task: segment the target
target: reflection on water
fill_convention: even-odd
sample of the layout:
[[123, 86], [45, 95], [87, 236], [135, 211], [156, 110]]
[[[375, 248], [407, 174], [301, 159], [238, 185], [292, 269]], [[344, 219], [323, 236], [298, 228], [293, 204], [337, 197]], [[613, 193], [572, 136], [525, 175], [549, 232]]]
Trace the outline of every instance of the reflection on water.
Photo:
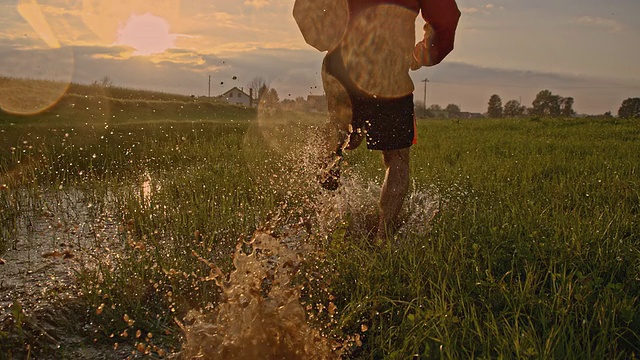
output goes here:
[[293, 277], [297, 274], [301, 264], [304, 249], [299, 247], [294, 233], [280, 240], [260, 230], [254, 236], [249, 245], [252, 249], [248, 255], [243, 249], [243, 243], [239, 244], [234, 255], [234, 263], [236, 270], [232, 272], [227, 281], [216, 266], [203, 259], [212, 269], [210, 279], [215, 280], [222, 290], [221, 303], [210, 313], [192, 311], [185, 320], [188, 324], [181, 324], [187, 338], [180, 357], [186, 359], [334, 359], [339, 358], [338, 344], [325, 337], [307, 324], [305, 310], [300, 302], [300, 288], [292, 284]]
[[152, 189], [151, 178], [150, 174], [148, 172], [143, 175], [142, 179], [142, 183], [140, 187], [141, 195], [142, 200], [146, 203], [148, 204], [152, 193]]

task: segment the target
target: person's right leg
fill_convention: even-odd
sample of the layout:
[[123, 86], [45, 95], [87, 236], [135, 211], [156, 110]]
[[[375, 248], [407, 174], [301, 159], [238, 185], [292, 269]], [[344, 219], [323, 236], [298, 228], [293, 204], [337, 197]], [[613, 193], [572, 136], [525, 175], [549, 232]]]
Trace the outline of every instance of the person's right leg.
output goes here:
[[376, 241], [384, 241], [388, 236], [393, 234], [399, 225], [398, 218], [401, 209], [407, 192], [409, 187], [409, 165], [410, 147], [400, 149], [383, 151], [383, 158], [386, 170], [385, 179], [382, 187], [379, 204], [380, 211], [378, 227], [376, 237]]

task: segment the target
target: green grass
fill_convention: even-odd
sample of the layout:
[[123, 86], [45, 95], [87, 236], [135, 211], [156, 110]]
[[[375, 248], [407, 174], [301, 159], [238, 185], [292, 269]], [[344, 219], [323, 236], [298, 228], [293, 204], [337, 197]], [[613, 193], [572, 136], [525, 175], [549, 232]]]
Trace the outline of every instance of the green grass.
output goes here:
[[[311, 265], [329, 281], [305, 294], [306, 303], [326, 302], [329, 292], [338, 309], [337, 321], [326, 330], [350, 343], [348, 357], [366, 359], [457, 358], [631, 358], [640, 351], [640, 277], [640, 182], [640, 122], [623, 120], [525, 119], [459, 121], [433, 120], [419, 122], [419, 144], [412, 149], [413, 190], [435, 189], [441, 198], [441, 206], [428, 234], [409, 232], [391, 244], [374, 249], [361, 234], [349, 232], [349, 216], [335, 229], [324, 249], [326, 256]], [[284, 114], [257, 119], [237, 113], [202, 120], [197, 110], [185, 114], [160, 102], [148, 110], [132, 111], [105, 123], [100, 111], [79, 112], [84, 116], [73, 119], [53, 108], [42, 121], [0, 122], [0, 183], [9, 184], [0, 194], [2, 229], [12, 229], [18, 216], [37, 216], [43, 192], [83, 192], [121, 225], [111, 256], [96, 260], [98, 266], [79, 274], [83, 301], [97, 330], [94, 337], [99, 343], [136, 341], [121, 335], [140, 329], [154, 334], [153, 343], [164, 350], [179, 347], [179, 330], [173, 320], [188, 310], [216, 303], [218, 288], [211, 282], [202, 282], [210, 269], [194, 257], [193, 251], [229, 271], [237, 239], [247, 237], [290, 204], [284, 215], [305, 215], [305, 189], [313, 187], [313, 179], [286, 176], [300, 165], [291, 161], [323, 116]], [[364, 179], [382, 180], [380, 155], [361, 148], [347, 157], [352, 170]], [[157, 190], [148, 203], [140, 196], [140, 183], [147, 175]], [[136, 323], [126, 323], [124, 314]]]
[[332, 264], [339, 272], [333, 283], [343, 285], [346, 325], [357, 328], [355, 319], [369, 324], [370, 332], [365, 340], [366, 358], [407, 358], [415, 353], [422, 357], [467, 358], [626, 358], [639, 351], [640, 314], [638, 308], [640, 258], [638, 252], [640, 233], [639, 197], [640, 123], [569, 120], [481, 120], [456, 123], [435, 120], [420, 125], [421, 144], [415, 147], [412, 156], [414, 178], [419, 184], [437, 184], [447, 201], [441, 210], [429, 235], [403, 239], [399, 245], [376, 253], [348, 239], [334, 251]]

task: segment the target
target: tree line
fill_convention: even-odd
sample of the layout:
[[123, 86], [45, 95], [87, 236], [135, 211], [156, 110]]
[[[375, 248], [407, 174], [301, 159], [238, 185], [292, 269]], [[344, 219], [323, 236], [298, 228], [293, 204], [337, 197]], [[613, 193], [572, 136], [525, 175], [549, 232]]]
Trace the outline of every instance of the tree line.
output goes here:
[[574, 100], [572, 97], [564, 97], [554, 94], [548, 90], [542, 90], [537, 95], [532, 104], [532, 108], [527, 108], [517, 100], [509, 100], [503, 107], [501, 97], [496, 94], [492, 95], [489, 100], [487, 112], [487, 116], [491, 118], [512, 117], [516, 117], [525, 115], [543, 117], [569, 117], [575, 115], [575, 111], [573, 110]]
[[[573, 97], [564, 97], [547, 90], [542, 90], [536, 96], [531, 107], [527, 107], [518, 100], [509, 100], [503, 105], [501, 97], [495, 93], [489, 99], [486, 117], [493, 118], [529, 116], [542, 117], [570, 117], [577, 114], [573, 108], [575, 101]], [[275, 109], [282, 102], [287, 107], [294, 107], [304, 101], [301, 97], [294, 100], [288, 99], [280, 100], [277, 92], [274, 88], [270, 88], [263, 77], [255, 77], [249, 86], [253, 89], [256, 97], [262, 106]], [[437, 104], [433, 104], [427, 108], [419, 100], [416, 104], [416, 114], [420, 117], [440, 117], [444, 114], [448, 117], [459, 117], [462, 112], [459, 105], [450, 104], [443, 108]], [[629, 98], [623, 101], [618, 111], [618, 118], [640, 118], [640, 98]], [[613, 116], [610, 111], [603, 116]]]
[[426, 109], [422, 101], [416, 101], [415, 106], [415, 112], [417, 117], [424, 118], [436, 118], [445, 116], [446, 117], [451, 117], [455, 118], [460, 116], [462, 113], [460, 106], [456, 104], [449, 104], [445, 107], [443, 107], [438, 104], [432, 104]]
[[[495, 94], [490, 97], [487, 110], [487, 117], [494, 118], [527, 116], [548, 117], [570, 117], [576, 114], [573, 108], [574, 102], [574, 98], [570, 97], [565, 97], [555, 94], [548, 90], [541, 90], [532, 103], [532, 107], [528, 108], [520, 103], [518, 100], [509, 100], [503, 106], [502, 101], [499, 95]], [[623, 118], [640, 118], [640, 98], [629, 98], [624, 100], [618, 111], [618, 117]], [[607, 112], [603, 116], [612, 116], [611, 112]]]

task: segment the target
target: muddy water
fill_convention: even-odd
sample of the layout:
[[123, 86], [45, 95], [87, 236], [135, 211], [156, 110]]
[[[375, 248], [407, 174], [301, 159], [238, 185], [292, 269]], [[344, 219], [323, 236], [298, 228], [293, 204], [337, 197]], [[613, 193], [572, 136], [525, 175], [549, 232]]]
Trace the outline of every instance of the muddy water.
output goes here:
[[222, 291], [221, 303], [214, 311], [208, 314], [193, 311], [186, 318], [187, 324], [182, 325], [186, 338], [186, 342], [180, 355], [181, 359], [289, 359], [293, 360], [308, 359], [336, 359], [340, 357], [339, 344], [325, 337], [307, 323], [306, 312], [300, 302], [300, 287], [293, 284], [293, 278], [298, 273], [306, 248], [298, 246], [297, 241], [291, 241], [295, 234], [291, 234], [279, 239], [265, 232], [256, 232], [250, 243], [251, 251], [247, 254], [240, 243], [234, 255], [235, 269], [227, 279], [213, 264], [209, 264], [212, 270], [211, 278], [216, 280]]

